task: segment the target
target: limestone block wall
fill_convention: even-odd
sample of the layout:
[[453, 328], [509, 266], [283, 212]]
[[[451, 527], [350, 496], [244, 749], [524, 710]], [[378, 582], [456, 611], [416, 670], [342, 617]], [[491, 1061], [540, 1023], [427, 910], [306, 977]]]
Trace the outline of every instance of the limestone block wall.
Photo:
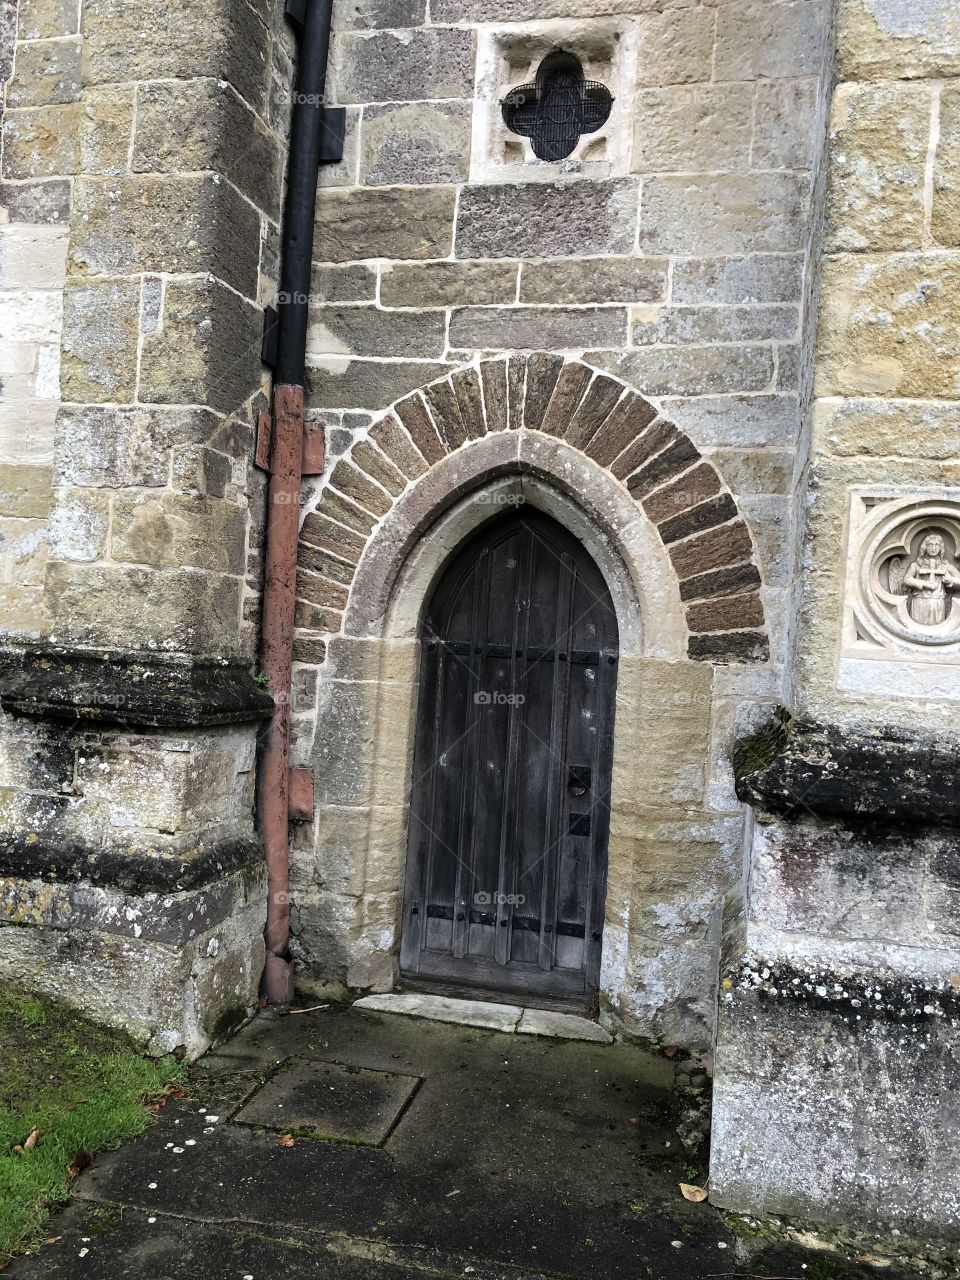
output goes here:
[[[403, 394], [488, 351], [536, 349], [580, 354], [657, 400], [707, 455], [714, 456], [761, 542], [778, 661], [786, 651], [786, 590], [791, 578], [793, 470], [801, 435], [802, 305], [809, 273], [812, 174], [816, 166], [823, 114], [828, 5], [817, 0], [775, 5], [733, 4], [645, 13], [641, 4], [527, 6], [509, 20], [473, 0], [451, 1], [426, 13], [425, 4], [337, 8], [331, 95], [349, 110], [345, 163], [324, 172], [318, 220], [310, 352], [312, 406], [332, 423], [335, 450]], [[497, 94], [533, 72], [541, 56], [559, 43], [581, 53], [589, 73], [605, 79], [625, 112], [616, 147], [598, 150], [588, 137], [564, 165], [518, 164], [502, 154], [505, 129], [491, 126]], [[304, 598], [303, 619], [324, 602]]]
[[857, 585], [868, 551], [869, 516], [887, 503], [907, 500], [903, 519], [942, 499], [955, 506], [960, 475], [960, 357], [955, 281], [960, 268], [960, 79], [960, 49], [953, 6], [936, 5], [922, 16], [899, 3], [888, 10], [865, 0], [844, 0], [840, 7], [836, 68], [838, 79], [830, 116], [830, 153], [813, 432], [813, 462], [808, 485], [809, 524], [801, 642], [798, 649], [798, 707], [804, 715], [850, 723], [929, 725], [933, 701], [941, 726], [960, 729], [960, 675], [955, 644], [925, 646], [892, 636], [859, 606]]
[[[0, 509], [3, 567], [0, 573], [0, 618], [12, 634], [38, 636], [44, 631], [43, 580], [47, 556], [52, 476], [52, 448], [59, 393], [59, 369], [67, 227], [59, 222], [46, 225], [4, 221], [0, 221], [0, 463], [2, 470]], [[17, 35], [18, 3], [8, 0], [0, 9], [0, 172], [2, 165], [5, 88], [12, 73]]]
[[[683, 436], [690, 453], [671, 452], [653, 488], [650, 530], [695, 508], [718, 558], [702, 572], [752, 559], [761, 581], [732, 575], [705, 609], [704, 669], [693, 673], [681, 579], [701, 571], [686, 564], [667, 582], [645, 542], [622, 553], [649, 593], [643, 622], [649, 645], [617, 712], [625, 734], [645, 726], [649, 740], [629, 740], [669, 761], [665, 782], [640, 771], [630, 811], [617, 818], [610, 854], [623, 878], [608, 903], [604, 989], [617, 1026], [706, 1045], [711, 1037], [721, 897], [740, 875], [741, 812], [732, 787], [732, 738], [784, 695], [796, 526], [793, 494], [810, 378], [810, 302], [814, 293], [814, 191], [827, 99], [828, 5], [818, 3], [695, 5], [651, 14], [643, 4], [527, 4], [504, 11], [478, 0], [336, 5], [331, 97], [348, 109], [345, 162], [322, 174], [308, 350], [311, 411], [328, 425], [329, 471], [306, 495], [299, 586], [295, 758], [316, 764], [319, 808], [316, 824], [295, 834], [293, 914], [302, 984], [390, 985], [395, 973], [408, 779], [382, 798], [372, 760], [405, 766], [416, 662], [388, 678], [373, 661], [346, 660], [356, 599], [374, 597], [389, 619], [395, 570], [416, 544], [389, 513], [412, 509], [410, 492], [424, 487], [413, 525], [432, 543], [449, 508], [485, 492], [495, 476], [470, 460], [497, 430], [500, 379], [510, 404], [502, 424], [523, 428], [501, 470], [537, 472], [538, 430], [570, 447], [567, 475], [543, 480], [589, 509], [603, 508], [597, 452], [618, 441], [601, 465], [625, 480], [643, 461], [649, 423], [623, 412], [638, 396]], [[558, 45], [572, 49], [616, 97], [610, 124], [561, 164], [542, 164], [502, 127], [498, 101]], [[757, 626], [740, 607], [757, 584], [771, 651], [732, 653], [731, 635]], [[588, 546], [614, 546], [623, 529], [604, 517]], [[725, 545], [741, 522], [751, 550]], [[457, 460], [461, 479], [444, 490], [445, 469]], [[378, 822], [367, 822], [371, 768]], [[721, 519], [712, 505], [722, 491], [732, 504]]]
[[17, 222], [0, 225], [0, 360], [3, 389], [0, 405], [0, 508], [2, 569], [0, 573], [0, 619], [11, 636], [41, 637], [50, 624], [44, 603], [43, 585], [48, 555], [52, 493], [52, 459], [56, 417], [59, 405], [59, 364], [66, 268], [67, 228], [58, 224], [38, 225]]
[[932, 1237], [960, 1237], [957, 1062], [959, 1047], [956, 830], [960, 809], [953, 783], [960, 714], [960, 471], [960, 392], [956, 290], [960, 244], [956, 202], [960, 42], [956, 5], [840, 0], [829, 134], [825, 219], [810, 458], [801, 486], [804, 532], [793, 706], [799, 715], [741, 746], [739, 792], [754, 808], [747, 840], [749, 884], [744, 905], [728, 913], [717, 1058], [711, 1190], [714, 1202], [746, 1212], [774, 1212], [901, 1233], [922, 1254]]
[[[2, 160], [9, 288], [21, 333], [51, 347], [28, 404], [28, 351], [17, 354], [25, 370], [4, 384], [4, 421], [16, 422], [15, 436], [36, 438], [37, 464], [52, 468], [52, 476], [21, 474], [20, 486], [52, 507], [50, 550], [40, 608], [60, 643], [252, 658], [255, 648], [246, 580], [249, 565], [255, 591], [262, 485], [250, 466], [252, 401], [261, 390], [260, 305], [275, 287], [285, 126], [289, 105], [289, 39], [276, 5], [223, 4], [205, 22], [187, 8], [129, 6], [92, 0], [58, 8], [21, 3], [12, 75], [6, 87]], [[58, 291], [63, 347], [49, 328], [56, 324]], [[63, 251], [66, 238], [66, 281], [56, 278]], [[61, 406], [53, 424], [59, 362]]]
[[[152, 1048], [198, 1050], [256, 1002], [265, 890], [252, 823], [256, 730], [268, 702], [253, 681], [265, 478], [252, 467], [254, 417], [267, 400], [260, 354], [263, 304], [275, 294], [292, 39], [275, 0], [227, 0], [208, 6], [90, 0], [60, 6], [22, 0], [4, 8], [5, 27], [14, 34], [4, 98], [0, 200], [0, 327], [6, 339], [0, 409], [4, 555], [0, 820], [0, 964], [6, 977], [36, 985], [129, 1028]], [[235, 906], [167, 929], [158, 918], [212, 899]], [[124, 983], [131, 968], [144, 978], [141, 1000]], [[77, 979], [82, 966], [104, 977], [99, 986]]]

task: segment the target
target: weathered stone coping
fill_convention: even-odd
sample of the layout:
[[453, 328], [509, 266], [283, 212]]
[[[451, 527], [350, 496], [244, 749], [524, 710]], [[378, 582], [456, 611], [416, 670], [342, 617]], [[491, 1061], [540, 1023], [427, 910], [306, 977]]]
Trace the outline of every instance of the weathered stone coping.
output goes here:
[[866, 823], [873, 820], [960, 826], [960, 773], [956, 743], [894, 728], [869, 732], [793, 720], [783, 712], [756, 736], [738, 742], [734, 756], [737, 797], [760, 810], [799, 819], [810, 814], [831, 815]]
[[42, 881], [62, 884], [83, 882], [136, 894], [185, 892], [201, 888], [247, 868], [259, 866], [263, 861], [260, 841], [256, 837], [237, 838], [201, 846], [189, 856], [150, 855], [141, 849], [131, 852], [87, 846], [74, 842], [53, 848], [26, 834], [0, 838], [0, 877]]
[[274, 702], [268, 692], [258, 685], [248, 666], [171, 659], [158, 655], [127, 655], [98, 651], [72, 651], [44, 649], [0, 651], [0, 704], [5, 712], [17, 715], [74, 722], [83, 721], [134, 727], [188, 729], [261, 721], [272, 714]]

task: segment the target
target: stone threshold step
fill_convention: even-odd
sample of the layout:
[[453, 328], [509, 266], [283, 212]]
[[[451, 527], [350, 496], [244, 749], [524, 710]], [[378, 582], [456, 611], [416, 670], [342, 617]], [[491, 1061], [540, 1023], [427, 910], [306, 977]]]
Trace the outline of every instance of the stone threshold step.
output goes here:
[[355, 1002], [353, 1008], [422, 1018], [435, 1021], [483, 1028], [508, 1033], [532, 1035], [609, 1044], [613, 1043], [613, 1037], [596, 1023], [586, 1018], [548, 1010], [415, 993], [398, 993], [367, 996]]

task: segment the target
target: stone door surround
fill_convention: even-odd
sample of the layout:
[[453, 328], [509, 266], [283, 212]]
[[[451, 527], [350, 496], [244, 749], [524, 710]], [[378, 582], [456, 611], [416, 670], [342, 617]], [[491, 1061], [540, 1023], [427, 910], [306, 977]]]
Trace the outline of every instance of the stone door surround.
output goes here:
[[[477, 485], [476, 467], [466, 460], [472, 446], [485, 442], [485, 477], [539, 471], [543, 460], [554, 454], [551, 472], [568, 472], [571, 495], [588, 504], [614, 481], [624, 497], [643, 510], [667, 555], [683, 607], [684, 651], [691, 660], [710, 662], [765, 662], [769, 655], [759, 574], [751, 533], [722, 477], [681, 429], [661, 415], [654, 404], [624, 383], [579, 361], [543, 352], [482, 360], [403, 398], [388, 410], [334, 467], [319, 503], [302, 521], [300, 568], [324, 578], [330, 631], [362, 635], [382, 610], [384, 585], [394, 580], [397, 562], [437, 517], [437, 483], [451, 503]], [[572, 456], [577, 461], [576, 476], [569, 476]]]

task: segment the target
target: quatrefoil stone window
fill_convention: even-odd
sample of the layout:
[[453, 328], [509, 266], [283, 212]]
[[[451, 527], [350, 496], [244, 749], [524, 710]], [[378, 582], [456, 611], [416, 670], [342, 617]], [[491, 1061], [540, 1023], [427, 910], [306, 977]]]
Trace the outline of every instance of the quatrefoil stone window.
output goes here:
[[537, 159], [550, 162], [562, 161], [572, 154], [583, 136], [597, 132], [608, 121], [613, 105], [613, 97], [608, 88], [600, 82], [586, 79], [582, 64], [576, 55], [559, 48], [546, 56], [539, 66], [535, 81], [512, 89], [501, 102], [504, 122], [510, 131], [529, 140]]

